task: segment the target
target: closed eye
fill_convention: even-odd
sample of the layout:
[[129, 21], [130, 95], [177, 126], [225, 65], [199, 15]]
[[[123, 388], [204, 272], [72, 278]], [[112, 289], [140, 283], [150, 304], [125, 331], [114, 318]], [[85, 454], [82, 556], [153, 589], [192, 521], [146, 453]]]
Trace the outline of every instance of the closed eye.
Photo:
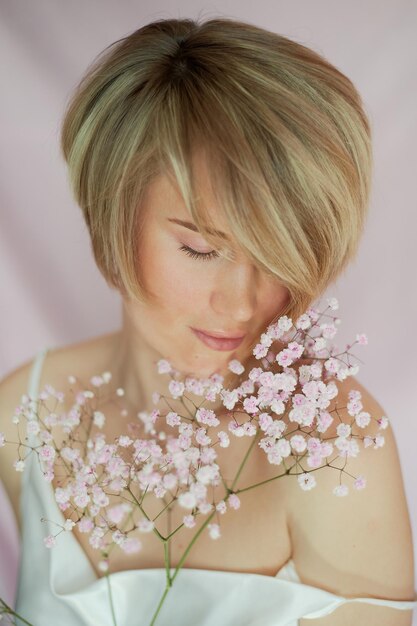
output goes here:
[[193, 258], [201, 260], [210, 260], [212, 259], [220, 256], [218, 252], [214, 250], [207, 253], [202, 253], [195, 250], [183, 244], [179, 249], [180, 250], [184, 251], [187, 255]]

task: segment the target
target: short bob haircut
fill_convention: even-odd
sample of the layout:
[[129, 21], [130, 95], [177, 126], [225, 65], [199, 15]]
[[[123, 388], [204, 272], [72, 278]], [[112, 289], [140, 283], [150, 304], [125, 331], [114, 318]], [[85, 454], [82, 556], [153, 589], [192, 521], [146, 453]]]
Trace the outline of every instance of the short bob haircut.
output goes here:
[[147, 298], [138, 266], [141, 201], [148, 183], [159, 173], [167, 173], [177, 184], [191, 218], [213, 248], [222, 247], [209, 212], [198, 200], [193, 177], [193, 152], [203, 147], [218, 208], [238, 245], [259, 269], [277, 278], [290, 294], [288, 305], [282, 313], [296, 319], [317, 299], [355, 257], [368, 208], [372, 165], [370, 125], [360, 95], [350, 80], [318, 53], [283, 36], [248, 23], [225, 18], [204, 20], [164, 19], [149, 23], [107, 47], [93, 62], [71, 96], [64, 115], [60, 147], [68, 166], [71, 188], [89, 230], [94, 258], [108, 285], [131, 298], [145, 302]]

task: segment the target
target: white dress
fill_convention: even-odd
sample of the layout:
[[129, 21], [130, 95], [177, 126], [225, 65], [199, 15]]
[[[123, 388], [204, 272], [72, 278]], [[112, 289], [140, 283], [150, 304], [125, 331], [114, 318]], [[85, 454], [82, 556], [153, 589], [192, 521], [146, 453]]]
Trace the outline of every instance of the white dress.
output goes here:
[[[20, 505], [22, 517], [21, 557], [15, 610], [35, 626], [113, 626], [106, 577], [97, 577], [86, 555], [72, 533], [64, 531], [58, 536], [54, 547], [49, 549], [44, 546], [43, 539], [49, 533], [56, 534], [59, 529], [53, 521], [64, 523], [65, 519], [55, 500], [52, 485], [43, 478], [37, 455], [31, 453], [24, 471]], [[257, 574], [198, 569], [183, 567], [178, 574], [158, 616], [155, 626], [297, 626], [299, 617], [314, 618], [327, 615], [346, 602], [364, 602], [401, 609], [417, 608], [417, 593], [414, 601], [398, 601], [368, 597], [346, 598], [317, 587], [301, 583], [291, 559], [278, 571], [275, 577]], [[110, 578], [117, 626], [148, 626], [165, 588], [165, 568], [153, 568], [110, 573]], [[38, 398], [40, 375], [46, 348], [35, 357], [29, 383], [28, 394], [33, 399]], [[41, 522], [42, 517], [52, 521]]]

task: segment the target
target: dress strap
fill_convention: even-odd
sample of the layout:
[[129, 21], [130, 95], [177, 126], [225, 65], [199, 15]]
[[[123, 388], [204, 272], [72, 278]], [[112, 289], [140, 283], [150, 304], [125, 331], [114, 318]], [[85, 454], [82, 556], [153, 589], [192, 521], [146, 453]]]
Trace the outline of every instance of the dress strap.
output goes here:
[[[36, 355], [33, 361], [29, 376], [27, 394], [31, 400], [35, 401], [38, 400], [40, 392], [40, 381], [43, 364], [46, 354], [49, 349], [48, 346], [39, 351]], [[30, 478], [31, 470], [31, 465], [33, 461], [34, 452], [30, 452], [26, 461], [22, 477], [22, 484], [20, 500], [20, 509], [23, 513], [23, 502]], [[27, 443], [34, 446], [37, 442], [37, 437], [32, 434], [28, 434]]]
[[40, 389], [39, 389], [41, 373], [43, 365], [44, 359], [49, 348], [47, 347], [37, 353], [33, 361], [32, 367], [29, 376], [28, 393], [31, 399], [35, 400], [38, 399]]

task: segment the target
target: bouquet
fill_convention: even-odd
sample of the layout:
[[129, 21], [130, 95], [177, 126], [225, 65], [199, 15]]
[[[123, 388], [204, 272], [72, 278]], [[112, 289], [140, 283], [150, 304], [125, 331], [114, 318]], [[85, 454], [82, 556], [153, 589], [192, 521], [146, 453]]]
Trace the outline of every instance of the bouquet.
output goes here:
[[[331, 313], [339, 308], [337, 298], [329, 298], [323, 312], [312, 306], [294, 322], [284, 315], [262, 333], [252, 353], [260, 364], [244, 377], [245, 367], [236, 359], [229, 361], [228, 368], [239, 376], [239, 385], [231, 389], [224, 389], [222, 376], [214, 373], [207, 379], [185, 378], [164, 359], [157, 361], [158, 374], [170, 376], [167, 395], [153, 394], [152, 403], [161, 407], [148, 412], [140, 411], [128, 432], [107, 443], [102, 431], [107, 417], [100, 410], [100, 391], [111, 379], [110, 371], [93, 376], [88, 387], [75, 392], [75, 401], [68, 414], [47, 408], [45, 417], [40, 417], [40, 408], [52, 397], [57, 404], [63, 403], [65, 395], [47, 384], [36, 400], [24, 394], [12, 420], [17, 424], [23, 421], [27, 433], [38, 434], [40, 445], [35, 447], [19, 442], [19, 457], [14, 463], [15, 471], [23, 471], [27, 454], [37, 454], [46, 482], [60, 477], [54, 491], [57, 504], [67, 519], [56, 533], [44, 537], [45, 548], [53, 549], [61, 532], [71, 532], [76, 524], [80, 532], [88, 533], [90, 545], [100, 553], [99, 569], [107, 578], [113, 624], [117, 626], [111, 588], [110, 553], [116, 547], [128, 554], [140, 552], [147, 533], [154, 533], [161, 542], [166, 572], [166, 584], [149, 626], [155, 625], [162, 605], [190, 551], [203, 532], [213, 540], [221, 540], [221, 515], [234, 514], [240, 507], [240, 494], [272, 480], [237, 487], [239, 478], [255, 445], [259, 446], [277, 470], [274, 480], [295, 474], [301, 490], [311, 490], [317, 485], [315, 472], [322, 467], [333, 467], [332, 462], [339, 457], [357, 456], [360, 450], [359, 441], [366, 447], [378, 448], [384, 445], [384, 437], [379, 431], [372, 437], [359, 434], [373, 418], [363, 409], [360, 392], [351, 390], [346, 408], [348, 419], [342, 422], [339, 411], [328, 411], [329, 403], [338, 393], [337, 382], [358, 373], [359, 366], [350, 363], [352, 345], [367, 345], [367, 335], [357, 333], [355, 341], [342, 352], [330, 341], [336, 334], [340, 319]], [[225, 478], [215, 448], [230, 448], [234, 437], [249, 439], [247, 452], [237, 465], [234, 478]], [[171, 566], [169, 542], [176, 533], [182, 533], [185, 541], [191, 536], [175, 569]], [[180, 507], [182, 522], [168, 534], [161, 531], [160, 520], [174, 508]], [[223, 427], [215, 412], [206, 405], [217, 400], [226, 408], [227, 428]], [[31, 624], [0, 599], [0, 616], [18, 617], [26, 624]], [[339, 497], [349, 494], [349, 487], [340, 480], [332, 492]], [[323, 436], [335, 419], [339, 420], [333, 442]], [[52, 428], [60, 428], [65, 435], [63, 444], [58, 446], [52, 435]], [[147, 505], [151, 495], [161, 508], [156, 515], [150, 515]], [[362, 490], [366, 485], [366, 476], [354, 477], [353, 488]], [[215, 501], [210, 488], [219, 485], [224, 487], [223, 496]], [[187, 402], [187, 390], [202, 398], [201, 405]], [[388, 427], [388, 418], [377, 419], [378, 431]], [[198, 518], [203, 520], [197, 531], [192, 532]], [[0, 447], [8, 443], [0, 432]], [[78, 381], [74, 376], [68, 376], [71, 385]], [[120, 387], [116, 392], [119, 398], [125, 394]], [[278, 340], [283, 348], [273, 349]], [[21, 455], [21, 448], [27, 449], [26, 456]], [[335, 467], [341, 474], [346, 470]]]

